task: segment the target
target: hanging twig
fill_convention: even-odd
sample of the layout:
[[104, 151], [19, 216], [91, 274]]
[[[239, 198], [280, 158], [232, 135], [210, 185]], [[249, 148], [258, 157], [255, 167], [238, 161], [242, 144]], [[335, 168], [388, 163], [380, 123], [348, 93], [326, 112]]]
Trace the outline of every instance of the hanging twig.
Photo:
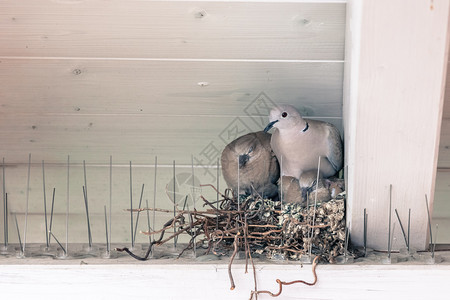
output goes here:
[[234, 250], [230, 258], [230, 260], [228, 266], [228, 273], [231, 285], [230, 288], [230, 290], [234, 290], [235, 289], [235, 285], [231, 270], [231, 266], [238, 251], [238, 241], [240, 233], [239, 232], [236, 235], [235, 234], [233, 246], [234, 244]]
[[252, 297], [261, 294], [268, 294], [273, 297], [277, 297], [282, 293], [282, 289], [283, 285], [290, 285], [298, 283], [301, 283], [306, 285], [311, 286], [315, 285], [317, 282], [317, 278], [316, 269], [320, 256], [316, 256], [314, 259], [312, 266], [312, 270], [314, 277], [314, 281], [312, 282], [307, 282], [303, 280], [299, 280], [288, 282], [281, 281], [280, 279], [276, 279], [276, 283], [277, 282], [279, 286], [279, 290], [277, 293], [273, 293], [265, 290], [257, 291], [256, 290], [251, 292], [250, 300], [254, 298]]

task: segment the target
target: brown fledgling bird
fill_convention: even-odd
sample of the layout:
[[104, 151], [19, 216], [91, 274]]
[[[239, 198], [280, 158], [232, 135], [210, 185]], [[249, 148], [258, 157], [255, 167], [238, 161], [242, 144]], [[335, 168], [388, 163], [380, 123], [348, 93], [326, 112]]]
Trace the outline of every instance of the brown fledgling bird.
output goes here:
[[276, 157], [270, 146], [271, 135], [262, 131], [250, 133], [237, 138], [226, 146], [222, 153], [221, 159], [222, 171], [225, 180], [229, 188], [233, 189], [234, 193], [238, 188], [238, 167], [239, 169], [239, 194], [242, 195], [258, 194], [265, 198], [273, 198], [278, 196], [277, 182], [280, 174], [279, 164]]
[[[269, 116], [270, 124], [264, 129], [265, 133], [273, 127], [276, 128], [271, 139], [271, 146], [279, 161], [282, 159], [282, 165], [281, 176], [291, 176], [300, 180], [303, 173], [305, 172], [317, 170], [319, 156], [321, 157], [320, 172], [320, 178], [327, 178], [336, 174], [343, 167], [343, 144], [338, 129], [330, 123], [316, 120], [304, 120], [295, 107], [288, 105], [281, 105], [272, 109]], [[301, 185], [310, 185], [311, 182], [301, 182]], [[316, 177], [310, 176], [310, 178], [316, 179]]]
[[302, 191], [299, 184], [299, 180], [294, 177], [290, 176], [282, 176], [280, 180], [279, 187], [279, 193], [280, 199], [282, 198], [283, 203], [299, 203], [303, 206], [307, 205], [306, 204], [306, 193], [304, 197]]
[[[317, 203], [327, 202], [336, 197], [337, 194], [342, 192], [340, 184], [340, 179], [335, 179], [339, 181], [339, 182], [332, 180], [319, 178], [318, 183], [316, 187], [316, 182], [317, 178], [311, 179], [313, 180], [310, 186], [306, 187], [301, 187], [301, 183], [295, 177], [289, 176], [282, 176], [280, 180], [279, 187], [279, 194], [282, 199], [284, 203], [299, 203], [303, 206], [306, 206], [308, 202], [312, 205], [316, 199], [316, 189], [317, 191]], [[301, 177], [300, 181], [303, 179]]]

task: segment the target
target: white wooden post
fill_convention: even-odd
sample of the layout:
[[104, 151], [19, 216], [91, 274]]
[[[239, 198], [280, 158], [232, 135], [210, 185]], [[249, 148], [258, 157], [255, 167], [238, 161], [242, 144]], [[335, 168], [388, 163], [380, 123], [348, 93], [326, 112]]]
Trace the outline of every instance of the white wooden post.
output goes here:
[[367, 207], [368, 219], [368, 247], [386, 251], [388, 242], [389, 187], [392, 183], [392, 225], [394, 229], [393, 249], [406, 247], [394, 212], [396, 208], [404, 225], [407, 221], [408, 209], [411, 208], [411, 246], [420, 249], [426, 249], [428, 241], [428, 226], [425, 202], [425, 193], [428, 197], [431, 211], [433, 201], [448, 51], [449, 14], [450, 2], [446, 0], [422, 1], [387, 0], [350, 0], [348, 4], [344, 101], [346, 161], [348, 192], [348, 214], [353, 242], [360, 246], [363, 242], [363, 210]]

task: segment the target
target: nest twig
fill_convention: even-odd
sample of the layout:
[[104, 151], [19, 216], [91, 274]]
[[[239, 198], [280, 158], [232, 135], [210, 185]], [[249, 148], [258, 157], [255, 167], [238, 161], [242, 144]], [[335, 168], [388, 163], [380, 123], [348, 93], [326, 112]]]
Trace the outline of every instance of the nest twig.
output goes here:
[[[255, 276], [255, 270], [252, 254], [264, 254], [270, 257], [281, 257], [287, 259], [299, 259], [303, 256], [316, 256], [313, 263], [313, 273], [316, 280], [312, 283], [298, 281], [312, 286], [317, 280], [315, 269], [319, 256], [330, 262], [334, 262], [337, 256], [344, 254], [345, 234], [345, 213], [344, 196], [313, 207], [303, 207], [299, 204], [284, 204], [282, 208], [280, 202], [253, 196], [236, 198], [232, 198], [228, 189], [223, 195], [213, 187], [222, 198], [215, 202], [210, 202], [202, 196], [206, 210], [202, 211], [178, 210], [176, 215], [164, 224], [163, 229], [144, 233], [148, 235], [160, 234], [160, 238], [152, 242], [145, 256], [141, 257], [133, 253], [127, 248], [115, 249], [119, 251], [125, 251], [134, 258], [140, 260], [147, 260], [154, 246], [161, 245], [177, 237], [181, 234], [188, 234], [191, 239], [186, 248], [181, 251], [180, 256], [187, 250], [202, 244], [207, 246], [207, 254], [211, 252], [217, 256], [231, 254], [228, 267], [231, 289], [235, 288], [231, 267], [234, 259], [240, 249], [245, 249], [246, 267], [247, 272], [249, 258], [253, 268], [253, 272]], [[279, 292], [275, 294], [267, 291], [257, 291], [256, 281], [255, 277], [255, 289], [252, 293], [252, 298], [261, 293], [266, 293], [275, 297], [281, 293], [283, 285], [289, 285], [297, 282], [284, 282], [277, 280], [279, 287]], [[153, 210], [170, 213], [174, 211], [161, 209], [143, 208], [132, 211]], [[176, 231], [164, 239], [165, 231], [176, 227]]]

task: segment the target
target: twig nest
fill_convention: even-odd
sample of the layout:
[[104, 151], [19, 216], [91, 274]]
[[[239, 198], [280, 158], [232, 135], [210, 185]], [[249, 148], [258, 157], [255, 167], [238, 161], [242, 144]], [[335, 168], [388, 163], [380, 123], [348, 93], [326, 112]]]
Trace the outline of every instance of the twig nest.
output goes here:
[[[311, 253], [316, 255], [320, 254], [330, 262], [334, 263], [336, 257], [344, 253], [345, 235], [345, 193], [341, 193], [337, 198], [320, 204], [316, 207], [313, 205], [307, 208], [303, 207], [300, 203], [290, 203], [285, 205], [279, 217], [279, 224], [283, 229], [283, 238], [285, 241], [285, 250], [291, 259], [299, 259], [301, 255], [308, 254], [311, 248]], [[291, 251], [291, 249], [298, 249], [301, 251]]]

